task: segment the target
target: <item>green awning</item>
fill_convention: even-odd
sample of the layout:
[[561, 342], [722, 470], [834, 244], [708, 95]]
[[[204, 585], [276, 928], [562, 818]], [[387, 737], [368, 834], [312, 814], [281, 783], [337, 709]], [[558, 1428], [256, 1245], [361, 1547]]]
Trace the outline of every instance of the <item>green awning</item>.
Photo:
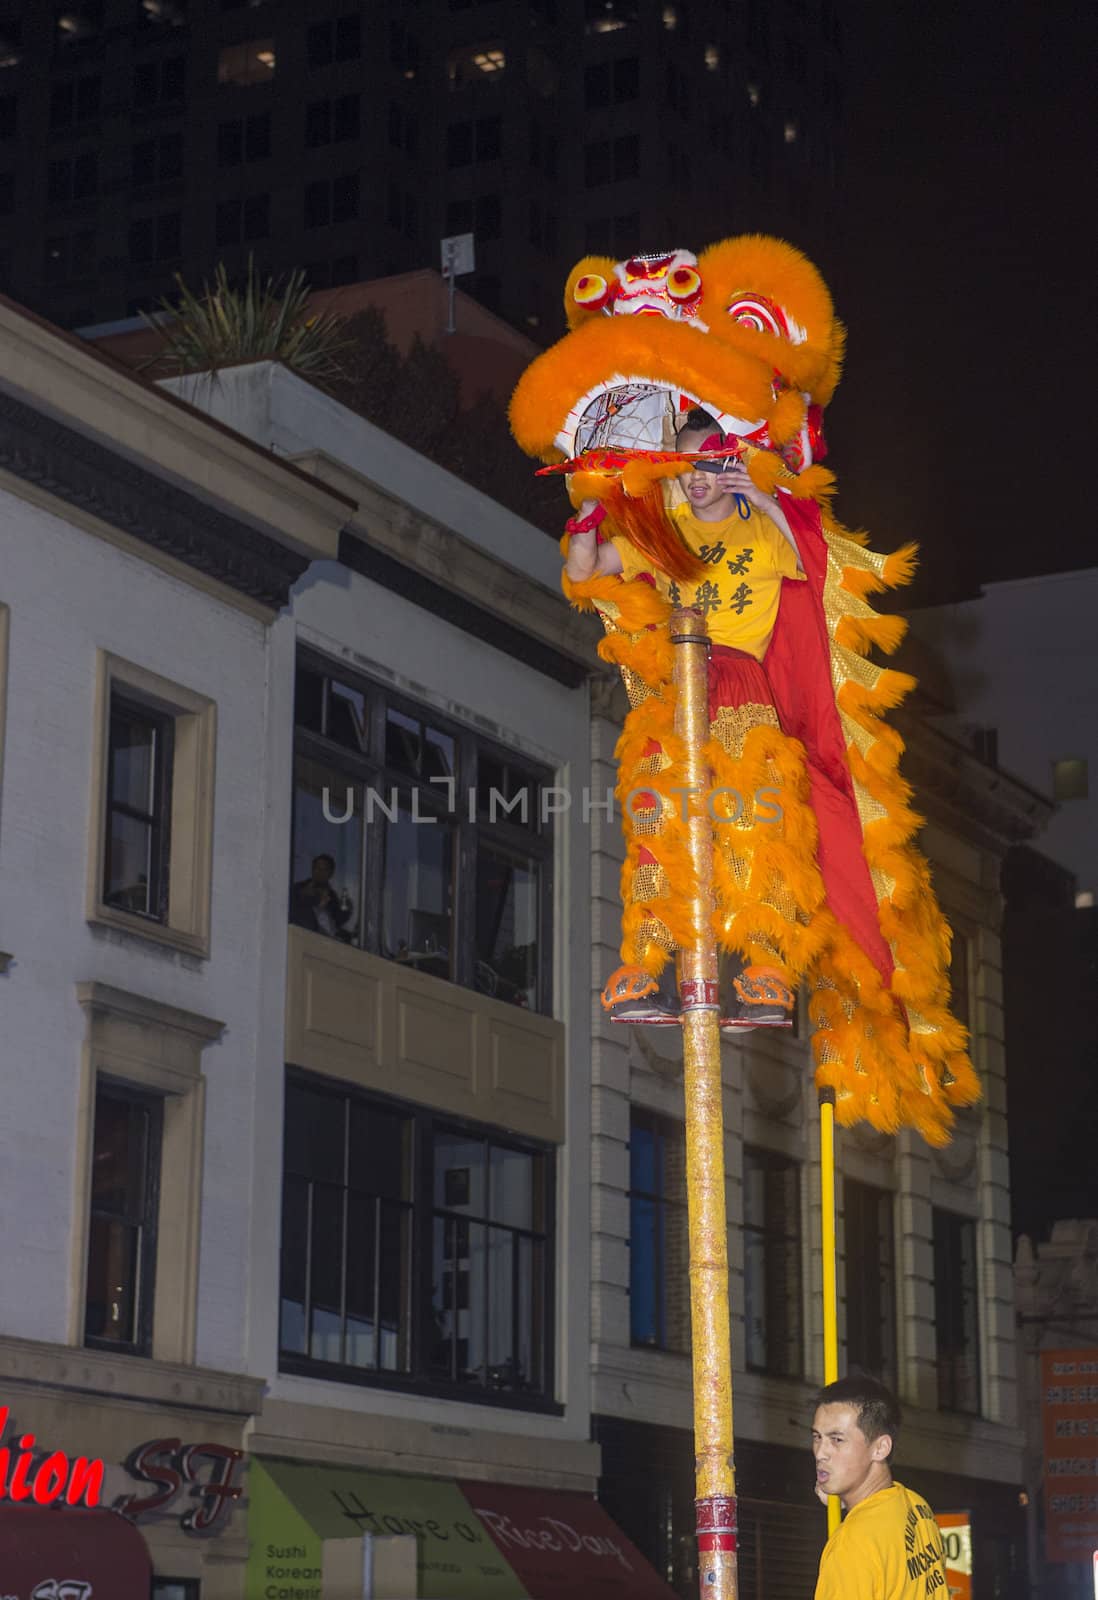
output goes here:
[[421, 1476], [393, 1476], [344, 1467], [252, 1459], [249, 1476], [249, 1531], [251, 1543], [247, 1581], [247, 1600], [321, 1600], [322, 1540], [365, 1534], [411, 1534], [417, 1536], [420, 1596], [425, 1600], [526, 1600], [526, 1589], [508, 1565], [454, 1482]]

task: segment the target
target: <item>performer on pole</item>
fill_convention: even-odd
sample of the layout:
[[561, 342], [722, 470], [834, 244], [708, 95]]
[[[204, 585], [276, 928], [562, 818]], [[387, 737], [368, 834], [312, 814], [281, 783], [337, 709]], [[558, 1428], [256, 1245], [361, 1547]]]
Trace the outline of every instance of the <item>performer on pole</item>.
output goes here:
[[[511, 423], [520, 445], [566, 477], [574, 507], [563, 587], [575, 605], [597, 611], [607, 631], [599, 653], [621, 669], [631, 707], [617, 752], [626, 855], [623, 876], [622, 964], [603, 991], [611, 1018], [677, 1023], [676, 962], [694, 940], [695, 886], [686, 839], [691, 805], [706, 804], [712, 835], [711, 931], [726, 963], [719, 1010], [725, 1027], [787, 1024], [795, 986], [809, 990], [818, 1088], [834, 1090], [838, 1123], [866, 1120], [886, 1132], [913, 1125], [932, 1143], [947, 1142], [953, 1109], [979, 1098], [962, 1028], [948, 1012], [950, 935], [912, 837], [920, 824], [897, 766], [903, 741], [882, 719], [914, 683], [871, 659], [900, 643], [904, 621], [872, 612], [867, 596], [911, 579], [914, 550], [879, 557], [832, 517], [821, 416], [839, 377], [843, 333], [820, 275], [801, 254], [780, 240], [750, 236], [723, 241], [696, 257], [684, 249], [617, 262], [589, 256], [575, 267], [564, 292], [570, 332], [527, 369], [512, 398]], [[684, 752], [675, 734], [669, 617], [676, 602], [702, 610], [712, 642], [707, 795], [684, 797]]]

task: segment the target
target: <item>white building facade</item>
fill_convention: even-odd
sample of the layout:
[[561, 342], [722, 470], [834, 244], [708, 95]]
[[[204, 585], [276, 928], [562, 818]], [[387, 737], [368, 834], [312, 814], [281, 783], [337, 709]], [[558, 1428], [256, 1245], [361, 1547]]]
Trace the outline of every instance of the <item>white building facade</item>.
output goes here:
[[[235, 432], [16, 312], [0, 307], [4, 378], [0, 398], [0, 638], [0, 989], [5, 1065], [0, 1145], [7, 1193], [0, 1370], [5, 1446], [31, 1433], [41, 1449], [103, 1463], [102, 1502], [128, 1501], [108, 1538], [136, 1529], [160, 1600], [225, 1600], [287, 1588], [313, 1595], [401, 1594], [524, 1593], [503, 1553], [522, 1519], [553, 1518], [557, 1559], [595, 1562], [577, 1581], [632, 1568], [595, 1500], [600, 1453], [591, 1440], [589, 1368], [590, 1098], [588, 629], [558, 597], [553, 542], [283, 371], [261, 366], [225, 376], [199, 400], [231, 411]], [[36, 1508], [0, 1494], [0, 1554], [28, 1560]], [[24, 1576], [0, 1563], [6, 1591]]]

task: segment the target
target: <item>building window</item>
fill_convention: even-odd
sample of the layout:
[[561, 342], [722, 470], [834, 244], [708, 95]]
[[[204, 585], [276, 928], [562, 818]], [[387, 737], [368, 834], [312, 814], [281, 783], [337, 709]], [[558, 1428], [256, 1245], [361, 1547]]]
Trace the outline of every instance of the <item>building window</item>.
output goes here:
[[52, 86], [50, 94], [50, 128], [56, 130], [78, 125], [98, 117], [100, 113], [102, 81], [99, 75], [56, 83]]
[[888, 1191], [843, 1178], [843, 1220], [845, 1239], [845, 1263], [847, 1367], [874, 1376], [893, 1389], [896, 1379], [895, 1255], [892, 1196]]
[[185, 97], [186, 67], [185, 58], [181, 56], [142, 63], [135, 67], [133, 78], [133, 104], [135, 109], [141, 110], [181, 101]]
[[610, 140], [596, 141], [585, 146], [584, 157], [585, 185], [590, 188], [635, 178], [638, 172], [639, 160], [639, 140], [634, 134]]
[[542, 791], [551, 775], [447, 720], [364, 681], [331, 674], [309, 658], [298, 667], [293, 862], [290, 919], [294, 924], [516, 1005], [547, 1013], [551, 1008], [551, 819], [541, 817]]
[[0, 70], [17, 66], [22, 58], [22, 27], [20, 22], [10, 18], [5, 18], [0, 23]]
[[558, 142], [555, 134], [549, 133], [544, 129], [541, 123], [535, 120], [531, 122], [529, 130], [529, 164], [549, 178], [555, 178], [557, 174], [558, 154]]
[[147, 1356], [151, 1353], [156, 1251], [156, 1223], [161, 1137], [161, 1100], [101, 1081], [96, 1092], [93, 1139], [85, 1305], [84, 1344]]
[[584, 96], [586, 108], [590, 110], [637, 99], [640, 91], [639, 59], [634, 56], [613, 61], [601, 62], [586, 68], [584, 74]]
[[749, 1369], [782, 1376], [800, 1376], [803, 1371], [801, 1234], [799, 1169], [796, 1162], [772, 1152], [745, 1146], [743, 1175], [744, 1219], [746, 1364]]
[[968, 937], [954, 930], [951, 951], [949, 972], [951, 992], [951, 1011], [958, 1021], [967, 1027], [971, 1027], [971, 983], [970, 970], [972, 943]]
[[182, 214], [177, 211], [153, 217], [139, 218], [132, 222], [129, 229], [129, 254], [131, 262], [137, 265], [148, 265], [178, 259], [182, 254]]
[[217, 80], [220, 85], [252, 86], [270, 81], [275, 74], [276, 58], [273, 38], [261, 38], [223, 47], [218, 56]]
[[177, 28], [187, 25], [187, 0], [140, 0], [139, 11], [139, 19], [151, 28]]
[[936, 1208], [933, 1212], [934, 1285], [939, 1409], [978, 1416], [980, 1409], [980, 1382], [976, 1226], [973, 1220]]
[[638, 8], [634, 0], [584, 0], [586, 34], [606, 34], [620, 31], [637, 22]]
[[270, 235], [270, 194], [260, 194], [218, 203], [215, 214], [215, 244], [222, 246], [265, 239]]
[[93, 801], [97, 845], [89, 881], [89, 918], [140, 932], [198, 954], [207, 953], [212, 842], [215, 715], [212, 701], [103, 653], [99, 660], [97, 769]]
[[68, 52], [99, 39], [103, 33], [104, 9], [103, 0], [68, 0], [63, 4], [55, 8], [55, 46], [59, 52]]
[[137, 188], [175, 181], [181, 178], [183, 169], [183, 140], [180, 131], [157, 136], [134, 145], [132, 152], [132, 184]]
[[536, 1401], [547, 1397], [550, 1383], [551, 1152], [399, 1104], [335, 1090], [293, 1073], [287, 1083], [283, 1196], [280, 1340], [282, 1370], [362, 1381], [388, 1381], [404, 1388], [421, 1385]]
[[309, 26], [306, 38], [307, 60], [310, 68], [318, 68], [337, 62], [358, 59], [361, 53], [361, 17], [357, 14], [350, 14]]
[[217, 131], [217, 161], [220, 168], [229, 168], [267, 159], [271, 153], [271, 117], [269, 111], [233, 119], [219, 123]]
[[690, 1351], [690, 1303], [684, 1125], [634, 1107], [630, 1117], [630, 1307], [632, 1343], [685, 1354]]
[[401, 189], [398, 185], [390, 183], [388, 187], [387, 206], [387, 219], [391, 227], [400, 232], [410, 239], [418, 238], [418, 202], [415, 195]]
[[88, 150], [67, 158], [51, 161], [48, 166], [47, 189], [48, 204], [52, 207], [66, 208], [79, 201], [93, 197], [98, 190], [98, 151]]
[[7, 139], [16, 136], [18, 129], [18, 97], [14, 95], [0, 96], [0, 138]]
[[389, 26], [389, 63], [406, 79], [410, 80], [414, 79], [419, 66], [419, 45], [417, 37], [399, 22], [391, 22]]
[[1053, 763], [1053, 798], [1059, 802], [1081, 799], [1086, 800], [1089, 796], [1088, 765], [1087, 759], [1075, 757], [1058, 760]]
[[501, 156], [502, 127], [501, 118], [494, 116], [450, 124], [447, 130], [447, 165], [452, 169], [497, 160]]
[[200, 1581], [195, 1579], [157, 1578], [153, 1577], [150, 1600], [200, 1600]]
[[308, 148], [318, 148], [334, 143], [344, 142], [358, 139], [360, 132], [360, 97], [356, 94], [348, 94], [329, 100], [314, 101], [306, 107], [305, 122], [305, 143]]
[[304, 200], [304, 224], [306, 228], [316, 228], [350, 221], [357, 218], [359, 209], [359, 176], [357, 172], [343, 175], [337, 178], [314, 181], [306, 185]]
[[502, 83], [506, 69], [506, 53], [501, 43], [497, 41], [492, 43], [467, 46], [452, 50], [445, 65], [450, 91], [459, 91], [468, 87], [488, 83]]
[[502, 208], [500, 195], [492, 193], [475, 197], [477, 198], [449, 202], [445, 215], [445, 235], [450, 236], [473, 232], [478, 242], [490, 242], [500, 237], [502, 228]]
[[103, 878], [105, 904], [164, 923], [168, 907], [173, 735], [173, 718], [115, 693], [111, 696]]
[[410, 156], [418, 156], [419, 144], [419, 127], [417, 115], [395, 102], [389, 102], [387, 118], [389, 144], [395, 148], [402, 149]]
[[96, 263], [96, 234], [90, 230], [82, 230], [76, 233], [48, 238], [45, 245], [44, 264], [46, 281], [55, 284], [89, 276], [94, 272]]

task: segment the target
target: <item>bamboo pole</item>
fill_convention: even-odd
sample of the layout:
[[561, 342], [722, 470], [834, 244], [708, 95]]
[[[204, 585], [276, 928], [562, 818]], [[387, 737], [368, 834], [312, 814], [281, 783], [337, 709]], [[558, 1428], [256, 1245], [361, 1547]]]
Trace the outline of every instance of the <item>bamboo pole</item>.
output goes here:
[[695, 1443], [697, 1533], [700, 1593], [708, 1600], [737, 1600], [737, 1525], [735, 1489], [723, 1117], [717, 955], [711, 929], [712, 844], [707, 805], [708, 777], [700, 752], [708, 735], [708, 637], [704, 618], [692, 609], [677, 609], [670, 618], [676, 697], [675, 729], [686, 745], [686, 783], [689, 787], [689, 844], [696, 881], [692, 945], [681, 952], [679, 977], [682, 1006]]
[[[829, 1384], [838, 1378], [837, 1286], [834, 1115], [835, 1095], [833, 1089], [824, 1088], [819, 1093], [820, 1121], [822, 1274], [824, 1382]], [[838, 1496], [829, 1495], [827, 1501], [828, 1531], [830, 1537], [841, 1521], [841, 1506]]]

